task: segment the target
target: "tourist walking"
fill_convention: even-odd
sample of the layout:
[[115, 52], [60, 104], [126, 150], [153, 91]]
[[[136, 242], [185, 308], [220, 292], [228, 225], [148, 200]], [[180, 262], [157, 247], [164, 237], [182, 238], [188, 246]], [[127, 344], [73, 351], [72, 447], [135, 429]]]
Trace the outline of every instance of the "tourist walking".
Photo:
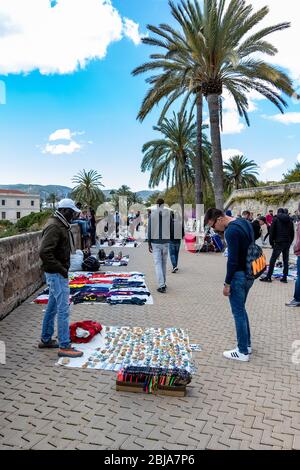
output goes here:
[[262, 228], [265, 224], [266, 226], [266, 218], [262, 216], [260, 216], [252, 222], [252, 226], [254, 231], [254, 237], [255, 241], [262, 237]]
[[150, 211], [148, 221], [148, 244], [150, 253], [153, 253], [156, 275], [158, 286], [157, 292], [165, 293], [167, 288], [166, 281], [166, 270], [169, 247], [169, 244], [174, 232], [174, 217], [170, 209], [164, 207], [164, 200], [160, 198], [157, 201], [157, 207]]
[[[39, 348], [59, 348], [58, 353], [58, 357], [80, 357], [84, 354], [71, 346], [69, 327], [69, 297], [70, 293], [68, 276], [68, 272], [70, 265], [70, 255], [74, 250], [74, 242], [70, 224], [78, 209], [71, 199], [62, 199], [58, 205], [58, 209], [53, 216], [49, 220], [42, 233], [42, 240], [39, 254], [42, 261], [43, 266], [49, 291], [49, 297], [47, 306], [43, 321], [41, 340], [39, 344]], [[54, 322], [57, 315], [58, 342], [52, 338], [54, 333]]]
[[279, 208], [277, 214], [274, 218], [269, 232], [270, 245], [272, 246], [273, 250], [267, 275], [259, 279], [261, 280], [259, 281], [271, 283], [276, 261], [282, 252], [284, 269], [283, 270], [283, 276], [280, 281], [287, 284], [287, 279], [289, 268], [289, 255], [290, 247], [294, 239], [294, 225], [289, 215], [285, 213], [285, 209], [280, 209]]
[[266, 244], [266, 241], [269, 236], [270, 232], [270, 228], [272, 224], [274, 217], [273, 210], [269, 210], [269, 212], [266, 216], [267, 228], [267, 233], [264, 238], [263, 243]]
[[[297, 224], [296, 237], [296, 241], [294, 247], [294, 254], [296, 255], [297, 259], [297, 277], [295, 285], [294, 296], [293, 300], [292, 300], [288, 303], [286, 303], [286, 306], [291, 307], [300, 307], [300, 223]], [[298, 213], [300, 213], [300, 204], [299, 202]]]
[[185, 234], [184, 229], [184, 225], [182, 217], [179, 210], [173, 213], [173, 217], [174, 234], [172, 234], [169, 245], [169, 253], [172, 266], [172, 273], [177, 273], [179, 269], [178, 264], [179, 254], [181, 245], [181, 241], [184, 237]]
[[247, 259], [248, 249], [253, 239], [253, 229], [251, 224], [244, 218], [237, 219], [225, 215], [224, 212], [218, 209], [209, 209], [205, 216], [204, 224], [209, 226], [219, 232], [225, 232], [225, 237], [228, 249], [227, 271], [223, 291], [223, 295], [229, 298], [231, 308], [235, 323], [237, 340], [237, 346], [234, 350], [224, 351], [223, 356], [229, 359], [246, 362], [249, 361], [249, 354], [251, 354], [251, 337], [249, 320], [245, 305], [249, 291], [252, 286], [254, 281], [248, 279], [246, 274], [247, 268]]

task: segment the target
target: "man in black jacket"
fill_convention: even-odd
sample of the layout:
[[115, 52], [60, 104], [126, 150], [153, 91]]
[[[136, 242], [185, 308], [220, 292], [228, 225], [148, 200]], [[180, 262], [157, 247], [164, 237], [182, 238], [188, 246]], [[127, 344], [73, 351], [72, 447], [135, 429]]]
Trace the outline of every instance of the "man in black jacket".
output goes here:
[[252, 226], [254, 231], [254, 235], [255, 241], [259, 239], [261, 237], [262, 233], [262, 226], [265, 225], [266, 225], [266, 218], [262, 216], [259, 216], [252, 222]]
[[273, 251], [268, 272], [266, 276], [259, 279], [263, 282], [272, 282], [272, 277], [274, 270], [275, 264], [281, 253], [282, 253], [283, 257], [283, 265], [284, 263], [283, 277], [280, 282], [287, 283], [287, 279], [289, 267], [289, 255], [290, 247], [294, 239], [294, 225], [291, 219], [288, 214], [286, 214], [284, 209], [279, 209], [277, 214], [274, 218], [271, 226], [269, 235], [270, 243], [273, 249]]
[[[69, 287], [68, 272], [70, 265], [70, 255], [74, 248], [74, 242], [70, 224], [74, 216], [79, 211], [71, 199], [63, 199], [59, 204], [54, 216], [50, 218], [44, 229], [42, 236], [42, 241], [39, 254], [42, 261], [47, 283], [49, 290], [49, 298], [47, 307], [43, 321], [41, 340], [39, 348], [59, 348], [58, 357], [80, 357], [84, 354], [71, 346], [69, 327], [69, 296], [70, 292]], [[57, 314], [58, 334], [59, 343], [52, 339], [54, 332], [54, 321]]]
[[167, 286], [166, 283], [166, 268], [170, 241], [174, 239], [174, 215], [172, 211], [164, 206], [164, 200], [160, 198], [157, 201], [157, 207], [151, 210], [148, 219], [148, 242], [149, 252], [154, 254], [153, 255], [158, 286], [157, 292], [166, 293]]

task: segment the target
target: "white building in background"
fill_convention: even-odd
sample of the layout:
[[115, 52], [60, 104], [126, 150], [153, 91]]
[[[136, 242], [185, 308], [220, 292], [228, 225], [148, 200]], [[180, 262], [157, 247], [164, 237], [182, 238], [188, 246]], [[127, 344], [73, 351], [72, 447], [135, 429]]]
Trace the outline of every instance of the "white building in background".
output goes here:
[[40, 196], [35, 194], [31, 194], [16, 190], [6, 190], [0, 188], [0, 220], [7, 220], [13, 223], [15, 223], [21, 218], [33, 212], [40, 212]]

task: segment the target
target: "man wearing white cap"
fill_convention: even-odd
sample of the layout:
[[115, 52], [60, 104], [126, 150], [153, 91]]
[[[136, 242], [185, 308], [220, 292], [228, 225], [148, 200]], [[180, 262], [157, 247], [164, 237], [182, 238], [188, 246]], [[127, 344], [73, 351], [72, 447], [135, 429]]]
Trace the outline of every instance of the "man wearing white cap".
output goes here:
[[[53, 216], [49, 220], [43, 231], [41, 247], [39, 253], [42, 260], [44, 270], [49, 291], [49, 299], [43, 322], [41, 340], [39, 344], [39, 349], [59, 348], [58, 353], [58, 357], [81, 357], [83, 353], [71, 347], [69, 328], [69, 291], [68, 272], [70, 265], [70, 255], [74, 250], [74, 242], [70, 224], [78, 210], [74, 202], [70, 199], [62, 199], [58, 205], [58, 209]], [[52, 339], [54, 332], [54, 321], [57, 314], [58, 343]]]

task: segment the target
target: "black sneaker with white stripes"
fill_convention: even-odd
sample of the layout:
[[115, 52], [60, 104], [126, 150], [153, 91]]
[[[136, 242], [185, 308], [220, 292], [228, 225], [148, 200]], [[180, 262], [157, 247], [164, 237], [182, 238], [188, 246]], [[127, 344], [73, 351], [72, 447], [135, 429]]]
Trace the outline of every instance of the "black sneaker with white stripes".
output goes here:
[[235, 360], [244, 362], [248, 362], [249, 360], [249, 354], [246, 355], [239, 352], [238, 348], [236, 348], [236, 349], [224, 352], [223, 355], [225, 358]]

